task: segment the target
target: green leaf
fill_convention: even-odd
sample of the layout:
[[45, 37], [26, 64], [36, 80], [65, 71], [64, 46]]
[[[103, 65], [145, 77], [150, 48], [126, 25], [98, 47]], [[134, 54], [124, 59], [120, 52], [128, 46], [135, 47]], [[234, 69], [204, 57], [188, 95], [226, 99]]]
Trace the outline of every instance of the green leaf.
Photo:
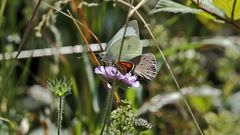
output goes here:
[[196, 13], [200, 16], [206, 18], [210, 20], [217, 20], [215, 19], [217, 18], [212, 15], [206, 12], [202, 11], [203, 12]]
[[[90, 63], [89, 58], [87, 57], [83, 57], [84, 62], [86, 67], [85, 70], [86, 68], [87, 77], [86, 79], [88, 80], [89, 88], [92, 95], [93, 100], [92, 102], [94, 111], [98, 113], [100, 110], [100, 108], [98, 102], [98, 92], [96, 91], [94, 77], [92, 70], [93, 72], [93, 70]], [[85, 49], [84, 48], [83, 54], [86, 56], [87, 56], [87, 53]]]
[[136, 102], [135, 102], [137, 97], [137, 93], [135, 89], [133, 88], [129, 88], [128, 90], [127, 88], [125, 95], [127, 100], [131, 103], [134, 108], [138, 107], [137, 106]]
[[233, 20], [237, 20], [240, 19], [240, 0], [213, 0], [214, 5], [223, 11], [227, 17]]
[[159, 12], [166, 12], [181, 13], [196, 13], [202, 11], [199, 9], [197, 9], [189, 7], [183, 5], [170, 0], [159, 0], [156, 6], [151, 12], [151, 14], [153, 14]]
[[[201, 8], [212, 14], [214, 14], [220, 17], [225, 18], [225, 16], [224, 12], [223, 12], [218, 8], [216, 7], [212, 1], [213, 0], [192, 0], [193, 2]], [[214, 17], [213, 16], [209, 14], [210, 15], [202, 14], [203, 15], [206, 17], [210, 17], [208, 18], [211, 19], [216, 18]]]
[[207, 112], [211, 109], [212, 105], [211, 101], [212, 102], [210, 98], [206, 97], [196, 97], [194, 96], [190, 98], [191, 102], [191, 103], [198, 111], [203, 112]]

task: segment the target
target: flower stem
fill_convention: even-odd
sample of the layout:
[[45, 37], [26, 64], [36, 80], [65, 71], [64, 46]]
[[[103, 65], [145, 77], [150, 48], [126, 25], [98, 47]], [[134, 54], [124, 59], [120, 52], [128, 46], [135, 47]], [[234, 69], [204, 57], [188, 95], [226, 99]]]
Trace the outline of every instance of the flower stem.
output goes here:
[[64, 97], [59, 97], [59, 105], [58, 112], [57, 125], [58, 131], [57, 135], [60, 135], [61, 133], [61, 125], [62, 119], [63, 107]]
[[113, 100], [113, 93], [114, 93], [116, 88], [115, 85], [115, 83], [112, 88], [111, 87], [110, 92], [107, 96], [107, 102], [106, 111], [104, 115], [103, 125], [101, 129], [100, 135], [102, 135], [104, 131], [105, 127], [108, 122], [110, 117], [110, 113], [112, 108]]

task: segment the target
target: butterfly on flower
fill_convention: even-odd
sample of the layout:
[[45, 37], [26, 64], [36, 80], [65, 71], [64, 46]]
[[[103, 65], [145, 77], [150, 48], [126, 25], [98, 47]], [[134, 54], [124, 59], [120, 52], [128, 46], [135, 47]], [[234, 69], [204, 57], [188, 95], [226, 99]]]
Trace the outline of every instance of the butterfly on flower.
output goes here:
[[[125, 28], [124, 26], [117, 32], [109, 42], [106, 47], [106, 51], [101, 54], [102, 60], [109, 64], [109, 65], [113, 65], [123, 73], [127, 73], [131, 72], [136, 75], [144, 79], [151, 80], [155, 78], [157, 74], [156, 65], [156, 58], [152, 53], [148, 53], [142, 54], [143, 46], [141, 41], [139, 37], [139, 31], [138, 24], [136, 20], [129, 21], [126, 29], [126, 33], [123, 39], [123, 35]], [[120, 61], [118, 61], [119, 54], [119, 50], [121, 49], [122, 40], [124, 40], [123, 46], [122, 47], [122, 51], [120, 59]]]

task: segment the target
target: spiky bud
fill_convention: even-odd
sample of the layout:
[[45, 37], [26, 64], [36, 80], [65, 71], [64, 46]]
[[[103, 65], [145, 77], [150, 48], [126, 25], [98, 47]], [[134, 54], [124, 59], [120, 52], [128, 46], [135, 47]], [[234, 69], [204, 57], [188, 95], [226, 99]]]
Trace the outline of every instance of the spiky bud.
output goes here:
[[144, 131], [152, 128], [151, 124], [148, 123], [145, 119], [139, 118], [134, 121], [134, 125], [135, 129], [137, 129], [139, 131]]

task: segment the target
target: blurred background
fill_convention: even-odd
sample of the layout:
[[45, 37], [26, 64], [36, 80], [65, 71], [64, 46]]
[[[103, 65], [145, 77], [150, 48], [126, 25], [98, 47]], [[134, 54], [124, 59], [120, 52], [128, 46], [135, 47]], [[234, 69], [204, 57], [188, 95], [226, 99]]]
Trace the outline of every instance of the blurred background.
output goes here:
[[[122, 2], [107, 1], [55, 0], [42, 1], [34, 0], [1, 0], [0, 19], [0, 88], [0, 134], [52, 134], [56, 132], [57, 105], [56, 99], [47, 88], [47, 81], [55, 77], [60, 78], [64, 76], [72, 82], [72, 93], [65, 98], [62, 128], [64, 134], [97, 134], [101, 126], [104, 109], [106, 105], [106, 88], [103, 82], [93, 73], [95, 66], [86, 52], [65, 55], [59, 54], [50, 56], [32, 57], [21, 59], [6, 59], [3, 54], [23, 50], [31, 50], [49, 48], [60, 48], [65, 46], [84, 45], [85, 43], [73, 20], [43, 3], [47, 3], [53, 7], [66, 13], [68, 9], [73, 16], [92, 31], [98, 38], [101, 43], [107, 43], [113, 36], [125, 23], [129, 8]], [[240, 134], [239, 125], [240, 103], [240, 52], [239, 22], [237, 19], [224, 23], [222, 18], [214, 19], [206, 15], [194, 14], [195, 10], [190, 12], [180, 12], [186, 10], [177, 10], [177, 6], [173, 4], [173, 9], [168, 10], [156, 0], [146, 2], [138, 11], [150, 26], [158, 44], [162, 49], [183, 91], [198, 122], [204, 133], [213, 135], [220, 134]], [[122, 99], [127, 99], [138, 112], [141, 117], [147, 120], [153, 125], [151, 129], [141, 134], [182, 135], [199, 134], [195, 125], [163, 60], [155, 45], [149, 41], [149, 46], [144, 48], [144, 52], [154, 53], [157, 58], [158, 75], [154, 80], [141, 83], [141, 88], [131, 88], [119, 91]], [[151, 39], [150, 35], [139, 16], [135, 14], [130, 18], [138, 21], [141, 39]], [[88, 30], [82, 29], [85, 36], [90, 45], [97, 42]], [[174, 2], [190, 7], [198, 7], [189, 0], [178, 0]], [[222, 12], [228, 14], [224, 9]], [[140, 1], [135, 1], [135, 5]]]

